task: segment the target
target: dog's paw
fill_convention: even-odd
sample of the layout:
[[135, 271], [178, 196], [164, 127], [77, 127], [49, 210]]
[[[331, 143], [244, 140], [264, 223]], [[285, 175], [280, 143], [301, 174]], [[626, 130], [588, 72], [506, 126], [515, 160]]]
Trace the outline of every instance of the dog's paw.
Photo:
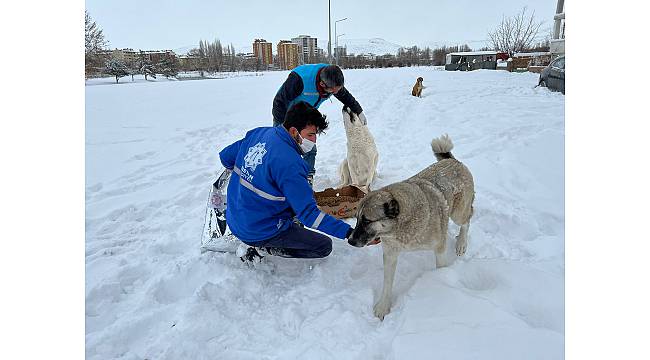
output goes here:
[[390, 311], [391, 304], [390, 301], [378, 301], [374, 306], [374, 315], [382, 321], [383, 321], [384, 318]]
[[467, 242], [466, 238], [462, 238], [458, 236], [456, 238], [456, 252], [457, 256], [462, 256], [465, 254], [467, 247]]

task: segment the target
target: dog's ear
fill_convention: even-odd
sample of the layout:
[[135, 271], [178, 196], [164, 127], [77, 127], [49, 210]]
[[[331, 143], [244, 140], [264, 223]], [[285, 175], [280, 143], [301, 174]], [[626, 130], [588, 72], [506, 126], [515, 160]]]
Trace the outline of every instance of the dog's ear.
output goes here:
[[399, 214], [400, 213], [399, 204], [395, 199], [391, 199], [390, 202], [387, 202], [383, 204], [384, 208], [384, 213], [387, 217], [392, 219], [396, 218]]

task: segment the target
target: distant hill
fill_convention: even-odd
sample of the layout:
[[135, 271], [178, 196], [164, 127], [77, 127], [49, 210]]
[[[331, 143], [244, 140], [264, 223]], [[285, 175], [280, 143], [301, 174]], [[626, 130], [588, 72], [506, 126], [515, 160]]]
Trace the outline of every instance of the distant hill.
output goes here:
[[357, 55], [366, 54], [382, 55], [387, 54], [397, 54], [398, 50], [402, 45], [389, 42], [381, 38], [373, 38], [369, 39], [339, 39], [339, 46], [345, 46], [347, 49], [347, 54], [353, 54]]

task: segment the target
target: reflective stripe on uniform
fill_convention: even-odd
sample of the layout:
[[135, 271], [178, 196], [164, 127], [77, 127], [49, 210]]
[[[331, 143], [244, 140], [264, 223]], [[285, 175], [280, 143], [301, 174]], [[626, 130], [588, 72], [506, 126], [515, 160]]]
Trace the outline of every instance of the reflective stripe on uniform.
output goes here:
[[240, 179], [240, 184], [252, 191], [258, 195], [266, 199], [274, 201], [285, 201], [286, 199], [285, 197], [281, 197], [275, 196], [265, 192], [264, 191], [257, 188], [249, 182], [242, 178], [241, 174], [241, 170], [237, 167], [234, 167], [234, 172], [237, 173]]
[[325, 216], [325, 214], [324, 212], [320, 212], [320, 213], [316, 219], [311, 227], [313, 229], [317, 229], [320, 224]]

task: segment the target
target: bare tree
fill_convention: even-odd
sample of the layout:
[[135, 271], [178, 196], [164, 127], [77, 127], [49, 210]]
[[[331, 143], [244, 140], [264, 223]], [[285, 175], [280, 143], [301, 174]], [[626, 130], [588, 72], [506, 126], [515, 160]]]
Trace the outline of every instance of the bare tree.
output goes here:
[[119, 82], [119, 78], [129, 75], [129, 70], [126, 64], [121, 59], [111, 58], [106, 62], [104, 72], [110, 75], [115, 76], [117, 84]]
[[236, 71], [236, 52], [233, 44], [231, 42], [230, 49], [230, 65], [231, 71]]
[[101, 57], [101, 52], [108, 44], [104, 37], [102, 30], [98, 26], [92, 19], [87, 11], [85, 11], [85, 69], [86, 77], [93, 73], [97, 72], [97, 68], [102, 66], [103, 60]]
[[492, 43], [495, 50], [507, 52], [511, 54], [525, 50], [531, 47], [543, 22], [536, 22], [534, 10], [530, 15], [526, 15], [527, 7], [523, 7], [522, 11], [514, 17], [503, 17], [501, 22], [494, 31], [488, 33], [488, 37]]
[[179, 64], [178, 59], [174, 56], [167, 56], [159, 63], [157, 67], [159, 68], [161, 72], [166, 78], [175, 77], [178, 75], [178, 70]]
[[144, 51], [140, 50], [140, 57], [136, 65], [137, 69], [137, 73], [144, 75], [146, 81], [150, 77], [156, 79], [156, 72], [157, 70], [154, 64], [152, 64], [149, 57]]

